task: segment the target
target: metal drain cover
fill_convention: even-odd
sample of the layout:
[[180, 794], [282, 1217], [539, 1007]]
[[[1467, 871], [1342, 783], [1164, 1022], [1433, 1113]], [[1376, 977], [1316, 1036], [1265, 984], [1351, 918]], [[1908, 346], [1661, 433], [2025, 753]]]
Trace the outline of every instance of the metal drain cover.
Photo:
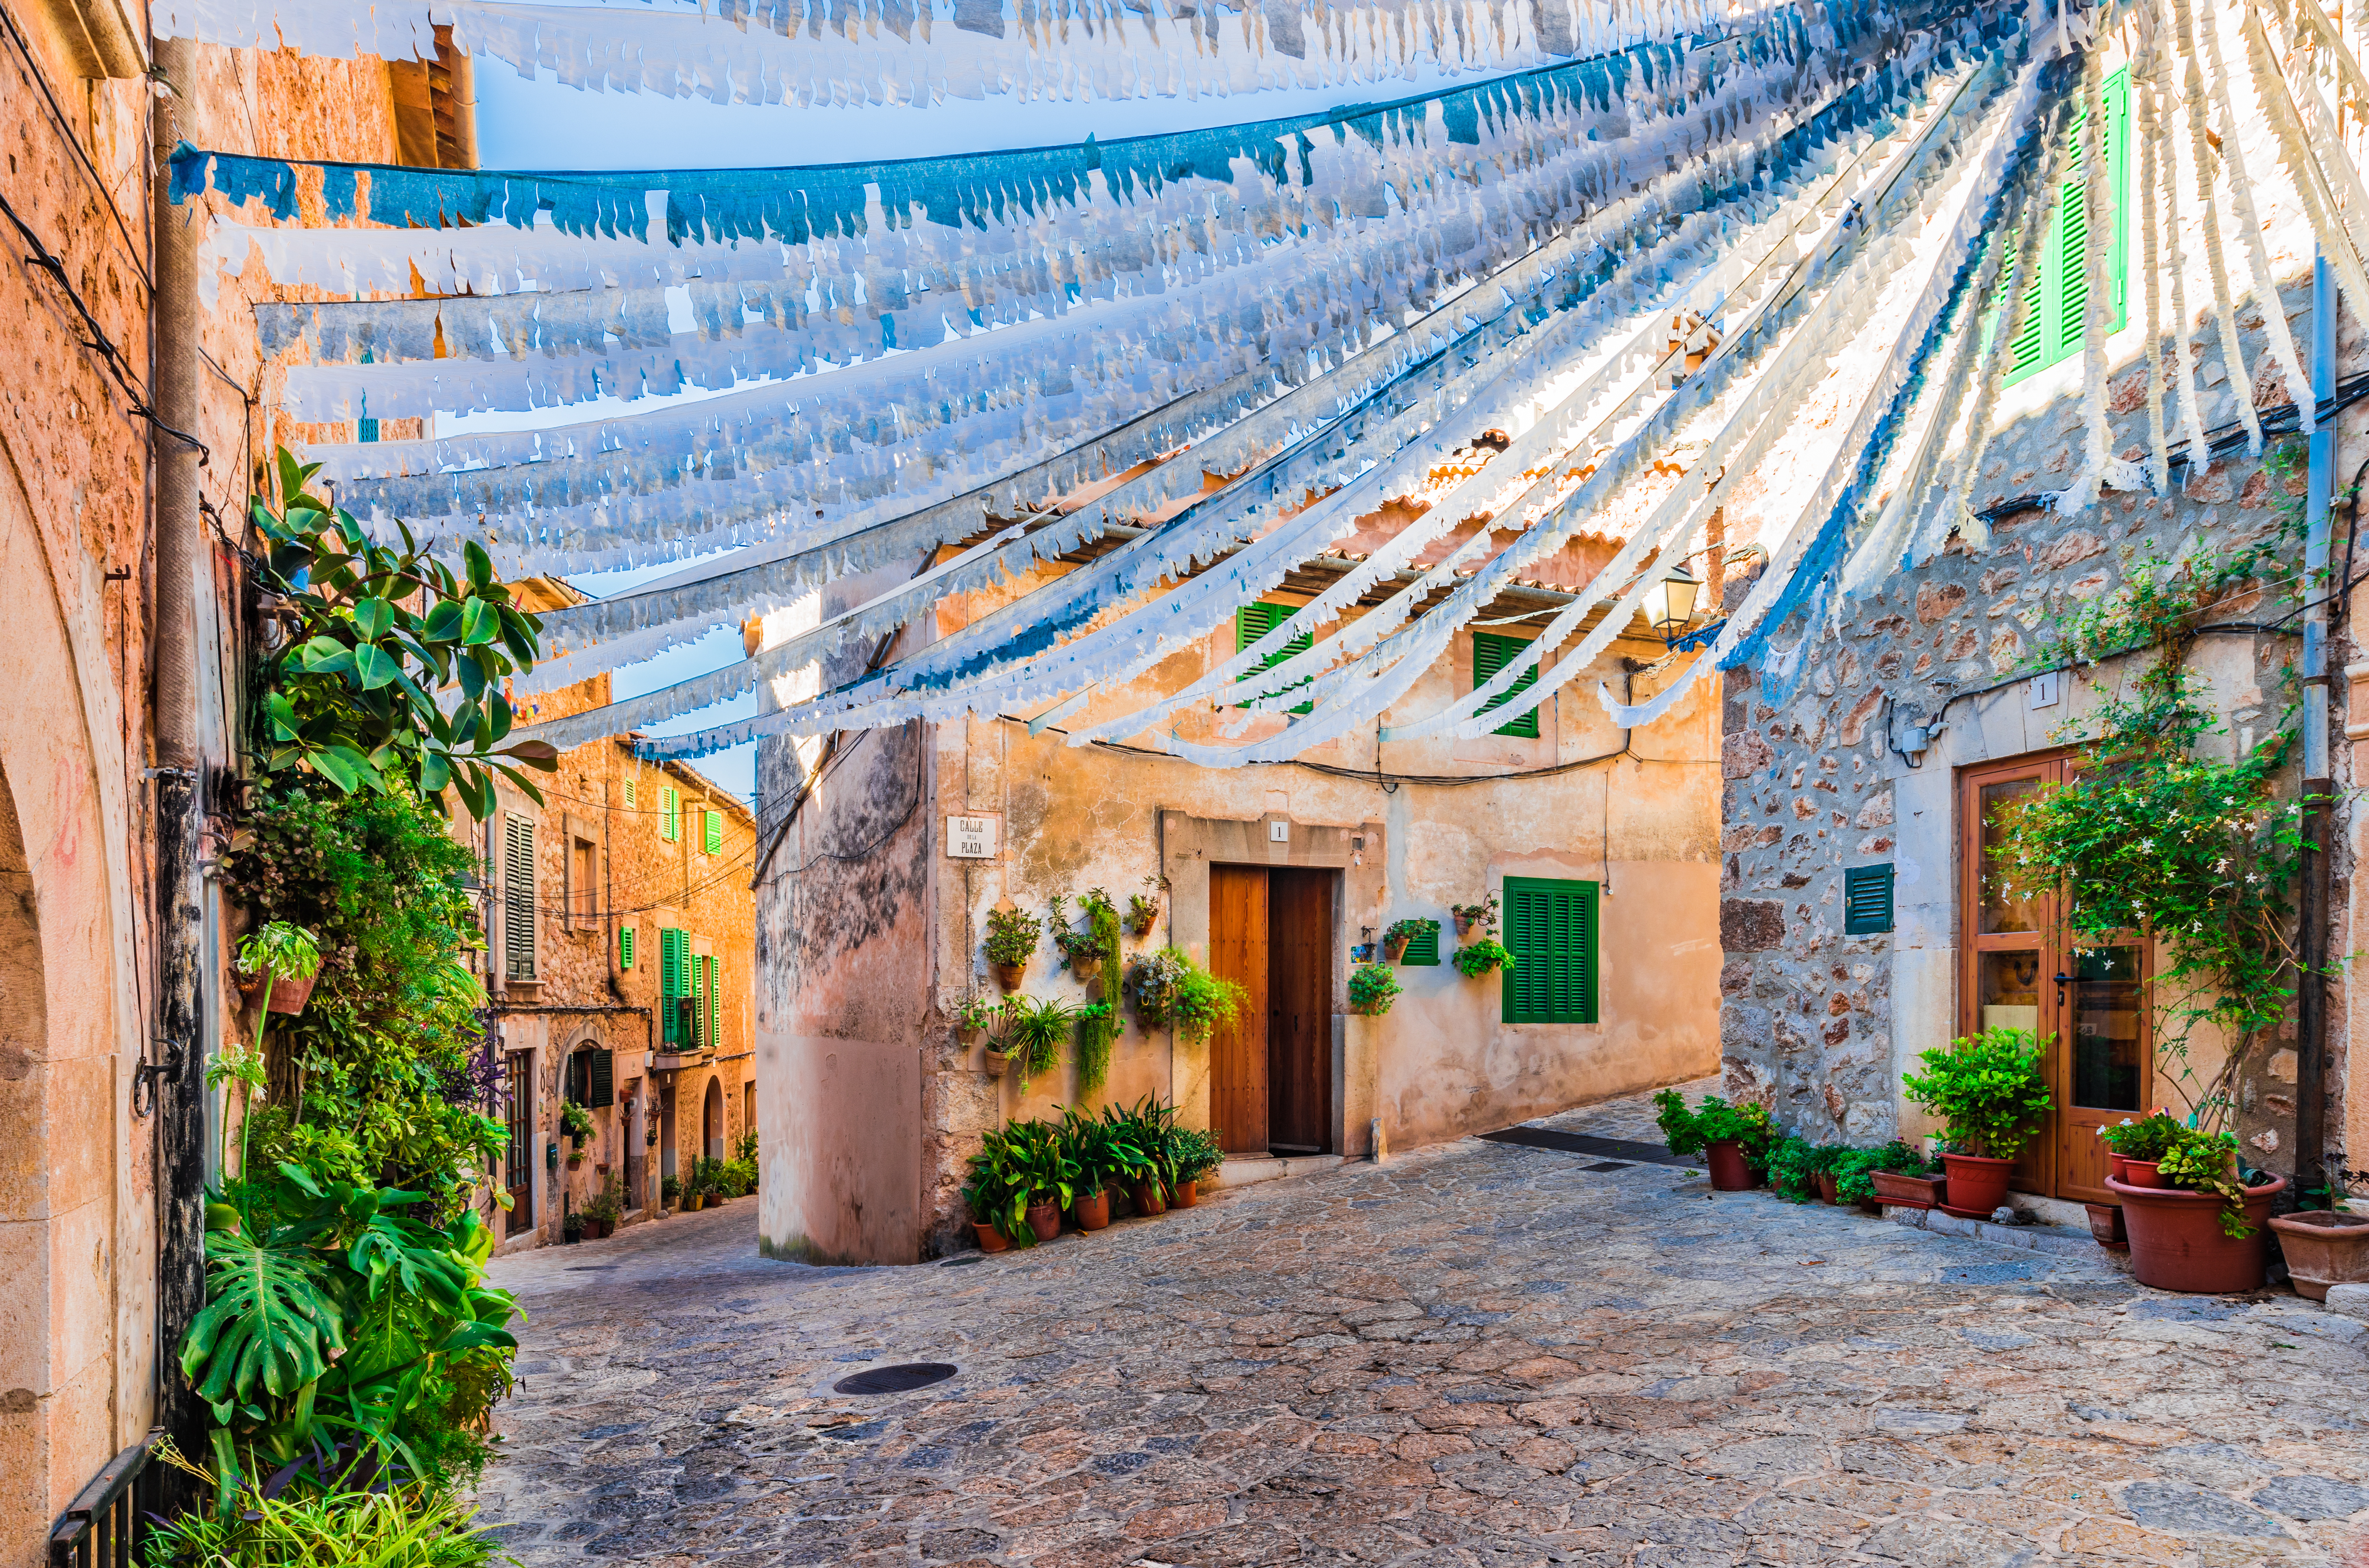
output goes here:
[[900, 1393], [922, 1388], [955, 1377], [959, 1369], [952, 1365], [932, 1363], [893, 1365], [868, 1369], [842, 1379], [833, 1385], [834, 1392], [855, 1395], [876, 1395]]

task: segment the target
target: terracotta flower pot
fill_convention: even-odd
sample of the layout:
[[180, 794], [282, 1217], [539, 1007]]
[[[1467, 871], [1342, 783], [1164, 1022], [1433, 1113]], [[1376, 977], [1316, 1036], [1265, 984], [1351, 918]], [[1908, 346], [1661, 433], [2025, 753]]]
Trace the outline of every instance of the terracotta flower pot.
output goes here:
[[1136, 1211], [1129, 1190], [1123, 1186], [1115, 1185], [1104, 1189], [1104, 1195], [1108, 1204], [1110, 1219], [1114, 1221], [1133, 1218]]
[[1468, 935], [1478, 921], [1476, 918], [1459, 914], [1453, 917], [1455, 932], [1459, 939]]
[[1097, 979], [1100, 976], [1104, 962], [1101, 955], [1071, 956], [1070, 966], [1074, 976], [1081, 983]]
[[267, 1006], [269, 1012], [294, 1015], [303, 1012], [317, 981], [317, 975], [300, 979], [282, 976], [274, 976]]
[[1196, 1206], [1196, 1181], [1185, 1180], [1175, 1184], [1169, 1188], [1168, 1195], [1172, 1207], [1182, 1208]]
[[2168, 1185], [2159, 1174], [2158, 1162], [2125, 1159], [2123, 1174], [2115, 1177], [2110, 1171], [2110, 1180], [2120, 1180], [2132, 1186], [2157, 1189], [2166, 1188]]
[[1110, 1223], [1110, 1194], [1098, 1188], [1093, 1194], [1077, 1196], [1070, 1210], [1081, 1230], [1091, 1231], [1105, 1228]]
[[1000, 1079], [1006, 1075], [1013, 1053], [990, 1049], [985, 1052], [986, 1071], [991, 1079]]
[[1813, 1173], [1819, 1201], [1827, 1205], [1836, 1205], [1837, 1201], [1837, 1179], [1832, 1172], [1820, 1171]]
[[1383, 945], [1386, 960], [1392, 964], [1400, 963], [1411, 939], [1403, 936], [1385, 938]]
[[2108, 1175], [2114, 1180], [2127, 1180], [2127, 1158], [2110, 1150], [2108, 1155], [2109, 1167]]
[[1963, 1218], [1985, 1219], [2008, 1202], [2008, 1184], [2015, 1164], [2013, 1161], [1947, 1152], [1942, 1157], [1948, 1171], [1948, 1200], [1940, 1205], [1944, 1212]]
[[2121, 1200], [2135, 1279], [2156, 1288], [2195, 1293], [2234, 1293], [2257, 1289], [2264, 1280], [2267, 1232], [2264, 1228], [2272, 1201], [2286, 1184], [2281, 1176], [2263, 1185], [2246, 1188], [2245, 1214], [2255, 1232], [2240, 1240], [2224, 1235], [2219, 1219], [2224, 1201], [2218, 1195], [2114, 1182], [2110, 1176], [2107, 1187]]
[[978, 1248], [982, 1253], [1001, 1253], [1008, 1249], [1009, 1243], [994, 1225], [973, 1221], [972, 1225]]
[[1928, 1209], [1940, 1203], [1946, 1192], [1946, 1181], [1944, 1177], [1914, 1175], [1878, 1171], [1870, 1173], [1878, 1199], [1882, 1205]]
[[1025, 963], [991, 963], [990, 968], [1001, 990], [1008, 994], [1017, 990], [1024, 976]]
[[2093, 1237], [2100, 1246], [2111, 1251], [2128, 1253], [2130, 1244], [2124, 1224], [2122, 1207], [2114, 1204], [2086, 1203], [2085, 1207]]
[[1712, 1186], [1715, 1191], [1748, 1191], [1754, 1185], [1749, 1165], [1738, 1142], [1734, 1140], [1721, 1140], [1708, 1144], [1705, 1153]]
[[1047, 1242], [1059, 1237], [1061, 1228], [1060, 1207], [1053, 1201], [1029, 1204], [1026, 1210], [1026, 1219], [1039, 1242]]
[[2342, 1211], [2309, 1210], [2272, 1217], [2269, 1223], [2277, 1235], [2296, 1292], [2311, 1299], [2325, 1300], [2332, 1284], [2369, 1283], [2369, 1217]]
[[1159, 1185], [1155, 1183], [1137, 1183], [1132, 1189], [1132, 1199], [1136, 1212], [1145, 1218], [1164, 1214], [1167, 1207], [1162, 1196]]

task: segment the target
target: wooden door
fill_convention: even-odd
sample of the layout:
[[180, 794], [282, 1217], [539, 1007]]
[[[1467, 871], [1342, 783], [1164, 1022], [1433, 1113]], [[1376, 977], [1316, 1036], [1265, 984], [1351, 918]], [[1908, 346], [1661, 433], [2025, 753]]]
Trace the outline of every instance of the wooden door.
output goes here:
[[2143, 1113], [2150, 1081], [2151, 1037], [2146, 1015], [2144, 948], [2135, 937], [2077, 951], [2062, 927], [2060, 902], [2053, 890], [2014, 887], [1994, 864], [2001, 835], [1994, 816], [1999, 806], [2038, 789], [2067, 781], [2071, 760], [2059, 752], [1968, 770], [1961, 775], [1962, 908], [1967, 911], [1962, 981], [1962, 1034], [2001, 1025], [2028, 1029], [2045, 1043], [2044, 1069], [2054, 1107], [2019, 1161], [2014, 1185], [2020, 1190], [2080, 1201], [2112, 1201], [2105, 1188], [2106, 1151], [2096, 1135], [2100, 1125]]
[[1226, 1152], [1265, 1153], [1269, 1145], [1269, 872], [1264, 867], [1213, 865], [1210, 869], [1210, 967], [1213, 974], [1242, 985], [1248, 996], [1234, 1023], [1216, 1028], [1210, 1040], [1211, 1124]]
[[1332, 970], [1333, 916], [1337, 871], [1279, 868], [1269, 872], [1268, 1078], [1270, 1085], [1269, 1147], [1279, 1152], [1325, 1152], [1332, 1147]]

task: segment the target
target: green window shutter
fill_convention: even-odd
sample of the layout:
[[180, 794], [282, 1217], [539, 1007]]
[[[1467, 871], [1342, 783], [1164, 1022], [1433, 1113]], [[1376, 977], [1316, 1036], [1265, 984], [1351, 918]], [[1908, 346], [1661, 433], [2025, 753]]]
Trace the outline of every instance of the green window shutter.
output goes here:
[[1844, 930], [1847, 934], [1882, 933], [1894, 930], [1894, 867], [1889, 863], [1844, 869]]
[[1436, 967], [1441, 961], [1440, 955], [1439, 933], [1436, 929], [1410, 938], [1400, 961], [1402, 967]]
[[[2081, 352], [2088, 303], [2086, 177], [2081, 143], [2087, 122], [2087, 106], [2081, 106], [2068, 130], [2068, 159], [2056, 206], [2043, 239], [2035, 275], [2027, 284], [2025, 318], [2011, 349], [2009, 384]], [[2110, 291], [2106, 331], [2119, 332], [2128, 322], [2132, 118], [2129, 74], [2125, 67], [2109, 75], [2100, 91], [2107, 121], [2101, 129], [2100, 148], [2105, 159], [2109, 220], [2113, 224], [2104, 257], [2104, 280]]]
[[1572, 880], [1506, 877], [1504, 884], [1505, 939], [1516, 962], [1502, 986], [1504, 1021], [1532, 1023], [1596, 1023], [1598, 1015], [1597, 883]]
[[[1243, 606], [1237, 613], [1237, 654], [1242, 652], [1292, 616], [1295, 607], [1261, 601]], [[1302, 633], [1289, 639], [1283, 648], [1263, 657], [1260, 667], [1263, 671], [1312, 647], [1312, 634]], [[1312, 712], [1312, 704], [1302, 704], [1289, 711], [1299, 715]]]
[[623, 797], [625, 807], [632, 810], [636, 805], [636, 784], [635, 779], [627, 778], [623, 783]]
[[588, 1109], [606, 1108], [614, 1105], [613, 1064], [613, 1051], [603, 1048], [589, 1052], [589, 1093], [584, 1104]]
[[670, 785], [662, 789], [661, 819], [661, 833], [663, 841], [670, 842], [678, 841], [681, 828], [681, 801], [679, 792]]
[[683, 1043], [681, 1016], [681, 1011], [677, 1002], [686, 990], [683, 959], [686, 948], [685, 933], [678, 928], [664, 928], [660, 930], [661, 944], [660, 989], [662, 1037], [667, 1044], [679, 1047]]
[[536, 979], [536, 862], [533, 822], [512, 815], [505, 820], [505, 854], [503, 900], [505, 975], [510, 980], [532, 981]]
[[704, 820], [704, 853], [710, 855], [721, 854], [723, 848], [723, 818], [720, 812], [705, 809], [703, 813]]
[[620, 968], [624, 970], [631, 970], [635, 964], [635, 929], [631, 926], [622, 926], [619, 931], [619, 948]]
[[[1506, 666], [1519, 658], [1528, 647], [1524, 640], [1475, 632], [1473, 635], [1473, 680], [1475, 691], [1493, 679]], [[1493, 732], [1498, 736], [1536, 739], [1539, 734], [1539, 709], [1535, 707]], [[1511, 690], [1491, 700], [1481, 711], [1491, 712], [1535, 684], [1539, 670], [1535, 664], [1519, 678]]]
[[705, 1032], [706, 977], [708, 961], [706, 956], [693, 955], [691, 961], [691, 1034], [693, 1048], [705, 1048], [709, 1043]]
[[708, 965], [708, 1044], [719, 1048], [722, 1045], [720, 1028], [720, 958], [711, 956]]

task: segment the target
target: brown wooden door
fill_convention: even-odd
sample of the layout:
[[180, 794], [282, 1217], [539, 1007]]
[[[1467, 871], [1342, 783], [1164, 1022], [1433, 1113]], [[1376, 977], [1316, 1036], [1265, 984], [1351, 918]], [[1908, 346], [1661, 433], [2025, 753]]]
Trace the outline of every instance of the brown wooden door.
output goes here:
[[2104, 1185], [2106, 1152], [2096, 1133], [2100, 1125], [2144, 1113], [2151, 1079], [2144, 947], [2134, 937], [2077, 951], [2067, 939], [2054, 890], [2013, 887], [1992, 861], [2000, 835], [1993, 816], [2000, 805], [2037, 789], [2067, 781], [2071, 760], [2061, 752], [1967, 770], [1961, 776], [1962, 909], [1967, 911], [1961, 986], [1961, 1033], [2001, 1025], [2030, 1029], [2046, 1044], [2044, 1067], [2054, 1109], [2018, 1162], [2017, 1189], [2080, 1201], [2112, 1201]]
[[1210, 1041], [1211, 1122], [1223, 1150], [1229, 1152], [1265, 1153], [1269, 1138], [1269, 873], [1265, 867], [1213, 865], [1210, 870], [1210, 967], [1213, 974], [1242, 985], [1248, 996], [1234, 1023], [1214, 1029]]
[[1279, 868], [1269, 872], [1269, 958], [1268, 1040], [1270, 1098], [1269, 1148], [1284, 1152], [1324, 1152], [1332, 1146], [1332, 966], [1334, 894], [1338, 872]]

